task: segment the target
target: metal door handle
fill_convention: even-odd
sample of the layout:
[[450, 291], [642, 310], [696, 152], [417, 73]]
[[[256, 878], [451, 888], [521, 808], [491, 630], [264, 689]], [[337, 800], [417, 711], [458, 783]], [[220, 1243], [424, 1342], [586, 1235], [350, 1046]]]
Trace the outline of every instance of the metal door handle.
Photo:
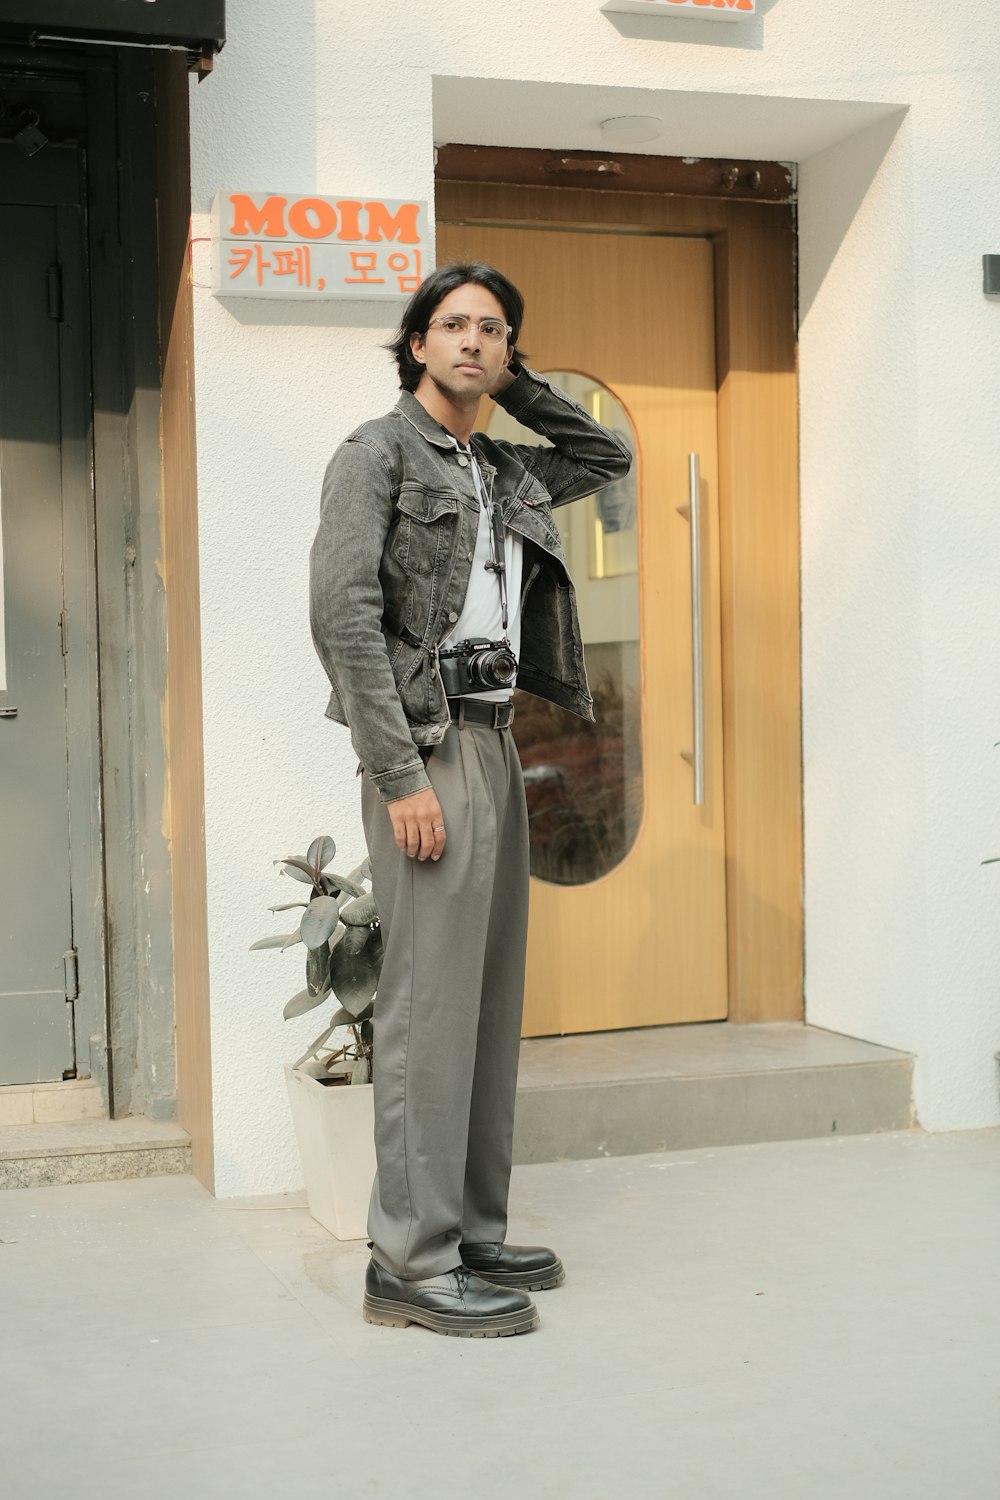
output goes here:
[[696, 807], [704, 805], [704, 681], [702, 635], [701, 539], [700, 514], [700, 455], [692, 452], [688, 457], [689, 473], [689, 501], [691, 596], [693, 748], [693, 802]]

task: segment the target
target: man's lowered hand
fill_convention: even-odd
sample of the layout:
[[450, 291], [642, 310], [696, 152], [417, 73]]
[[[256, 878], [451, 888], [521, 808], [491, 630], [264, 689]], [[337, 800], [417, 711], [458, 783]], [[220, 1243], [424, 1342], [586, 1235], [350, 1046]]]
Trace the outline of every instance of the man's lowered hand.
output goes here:
[[444, 851], [446, 836], [442, 811], [437, 796], [431, 787], [391, 802], [387, 806], [397, 847], [413, 859], [438, 861]]

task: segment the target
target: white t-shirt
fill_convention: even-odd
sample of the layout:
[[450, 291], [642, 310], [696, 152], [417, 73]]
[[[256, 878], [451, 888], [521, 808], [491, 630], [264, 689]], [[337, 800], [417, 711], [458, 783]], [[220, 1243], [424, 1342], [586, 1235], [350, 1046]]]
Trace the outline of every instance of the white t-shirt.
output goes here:
[[[503, 639], [501, 596], [497, 575], [485, 567], [491, 561], [490, 532], [487, 493], [476, 457], [470, 447], [461, 444], [448, 433], [458, 450], [469, 457], [475, 487], [480, 503], [477, 534], [467, 594], [458, 620], [441, 643], [441, 649], [453, 647], [463, 640], [478, 638], [499, 641]], [[505, 529], [504, 540], [508, 610], [508, 637], [515, 657], [520, 651], [520, 598], [523, 568], [523, 543], [520, 536]], [[511, 698], [510, 688], [467, 695], [481, 701], [504, 702]]]

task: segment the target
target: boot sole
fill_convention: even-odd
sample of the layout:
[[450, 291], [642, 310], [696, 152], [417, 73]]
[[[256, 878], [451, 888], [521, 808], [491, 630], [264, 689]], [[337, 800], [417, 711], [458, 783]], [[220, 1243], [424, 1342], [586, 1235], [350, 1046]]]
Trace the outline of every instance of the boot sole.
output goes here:
[[458, 1337], [505, 1337], [532, 1331], [539, 1326], [540, 1319], [536, 1308], [531, 1307], [511, 1313], [473, 1319], [468, 1316], [436, 1312], [407, 1303], [375, 1297], [365, 1292], [363, 1303], [363, 1317], [366, 1322], [381, 1326], [403, 1328], [415, 1323], [438, 1333]]
[[498, 1286], [526, 1291], [536, 1291], [556, 1288], [565, 1282], [565, 1270], [559, 1261], [552, 1265], [531, 1271], [505, 1271], [483, 1270], [473, 1267], [467, 1267], [477, 1277]]

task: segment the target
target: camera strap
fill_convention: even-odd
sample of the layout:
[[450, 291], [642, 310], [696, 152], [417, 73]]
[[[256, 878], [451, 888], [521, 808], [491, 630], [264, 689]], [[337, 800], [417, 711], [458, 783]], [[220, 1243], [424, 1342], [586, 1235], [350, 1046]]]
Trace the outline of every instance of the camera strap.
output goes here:
[[470, 444], [468, 449], [489, 524], [490, 548], [490, 560], [486, 565], [487, 570], [493, 572], [497, 577], [501, 603], [501, 619], [504, 641], [509, 646], [508, 634], [509, 622], [505, 544], [505, 531], [500, 507], [493, 499], [493, 476], [487, 492], [478, 460]]
[[472, 468], [474, 484], [479, 502], [486, 514], [488, 523], [490, 559], [485, 568], [496, 575], [500, 594], [502, 627], [504, 644], [511, 648], [508, 634], [509, 628], [509, 614], [506, 569], [505, 534], [501, 510], [492, 497], [495, 474], [491, 474], [488, 491], [485, 483], [478, 457], [470, 441], [464, 446], [445, 425], [438, 423], [442, 430], [451, 438], [459, 452], [467, 455]]
[[505, 642], [507, 638], [509, 621], [508, 602], [506, 578], [505, 535], [500, 508], [493, 501], [491, 497], [488, 503], [488, 513], [491, 541], [491, 561], [485, 566], [496, 574], [500, 593], [501, 605], [501, 619]]

